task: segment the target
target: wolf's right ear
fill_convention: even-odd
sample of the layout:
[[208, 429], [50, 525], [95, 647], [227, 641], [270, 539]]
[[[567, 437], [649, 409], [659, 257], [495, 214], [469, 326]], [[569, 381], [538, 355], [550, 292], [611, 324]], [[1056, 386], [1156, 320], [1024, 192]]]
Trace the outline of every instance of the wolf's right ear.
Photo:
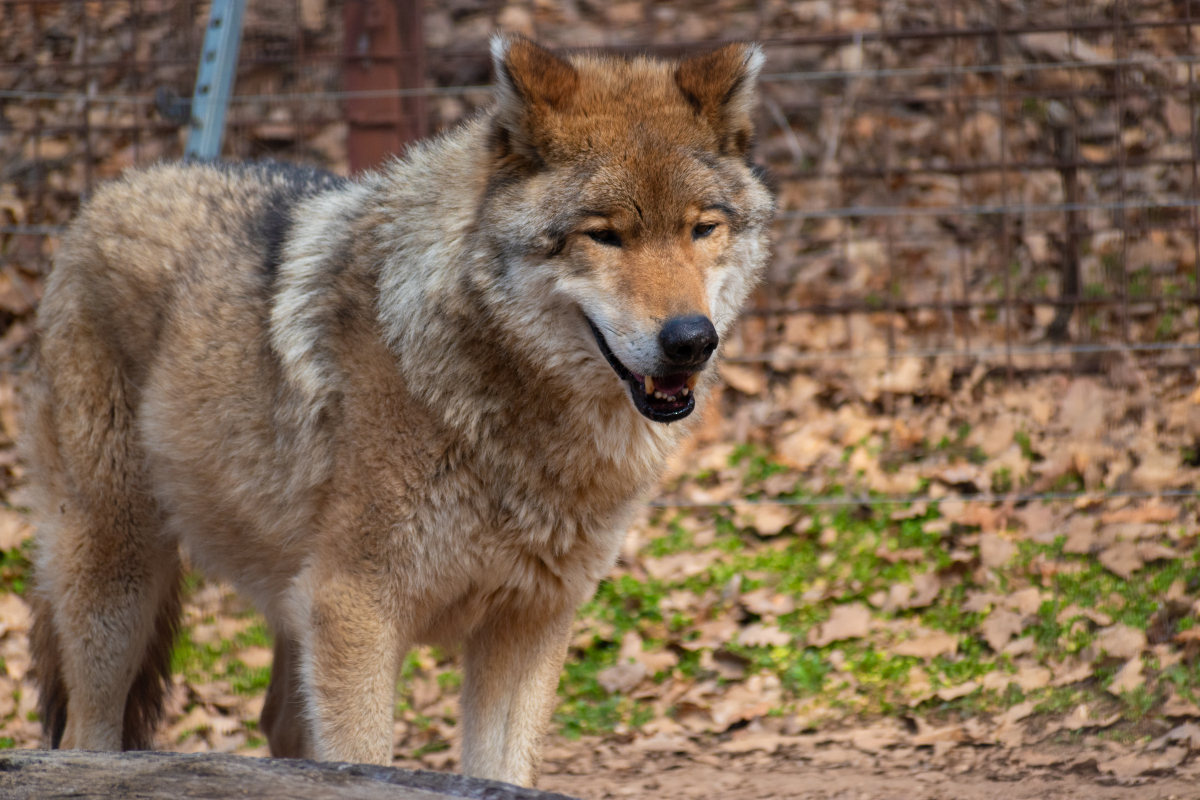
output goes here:
[[753, 130], [752, 114], [756, 99], [756, 80], [766, 58], [758, 45], [734, 43], [705, 54], [688, 59], [680, 63], [675, 72], [675, 81], [680, 90], [697, 115], [706, 119], [718, 138], [718, 146], [721, 153], [733, 152], [744, 157], [750, 148]]
[[495, 76], [499, 121], [508, 135], [508, 146], [525, 157], [537, 160], [545, 155], [544, 148], [554, 127], [552, 118], [566, 108], [578, 88], [579, 74], [574, 66], [523, 36], [498, 34], [490, 41]]

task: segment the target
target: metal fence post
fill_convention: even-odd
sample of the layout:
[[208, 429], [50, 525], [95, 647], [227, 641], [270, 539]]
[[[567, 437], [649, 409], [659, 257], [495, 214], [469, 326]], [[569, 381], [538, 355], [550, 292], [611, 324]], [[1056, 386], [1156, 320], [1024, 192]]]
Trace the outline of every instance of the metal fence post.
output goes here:
[[201, 52], [191, 110], [190, 129], [184, 158], [195, 159], [216, 159], [220, 154], [226, 113], [237, 66], [245, 4], [245, 0], [213, 0]]

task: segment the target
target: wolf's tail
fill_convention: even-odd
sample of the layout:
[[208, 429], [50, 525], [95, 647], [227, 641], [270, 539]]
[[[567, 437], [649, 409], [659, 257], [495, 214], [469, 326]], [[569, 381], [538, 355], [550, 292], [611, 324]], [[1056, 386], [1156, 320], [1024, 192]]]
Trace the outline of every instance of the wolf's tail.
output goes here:
[[38, 702], [38, 711], [42, 726], [41, 747], [48, 749], [56, 749], [60, 746], [65, 728], [68, 695], [61, 667], [61, 651], [53, 621], [51, 604], [35, 588], [29, 594], [33, 611], [33, 621], [30, 637], [32, 664], [31, 674], [39, 693]]

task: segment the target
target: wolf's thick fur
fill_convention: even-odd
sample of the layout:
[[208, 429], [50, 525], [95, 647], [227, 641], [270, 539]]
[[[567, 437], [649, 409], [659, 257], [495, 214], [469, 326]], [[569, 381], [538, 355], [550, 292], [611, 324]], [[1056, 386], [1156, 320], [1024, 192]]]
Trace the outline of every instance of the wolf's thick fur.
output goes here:
[[696, 375], [664, 362], [661, 330], [670, 319], [711, 320], [720, 335], [728, 329], [765, 261], [772, 198], [747, 163], [758, 49], [737, 44], [679, 64], [573, 55], [567, 62], [523, 39], [499, 39], [494, 47], [499, 100], [495, 109], [356, 182], [282, 166], [162, 165], [131, 174], [96, 193], [65, 238], [39, 314], [40, 361], [28, 415], [28, 450], [40, 514], [36, 571], [35, 665], [49, 745], [93, 749], [148, 747], [159, 719], [177, 617], [181, 545], [204, 573], [230, 581], [264, 612], [276, 637], [275, 662], [262, 722], [275, 755], [390, 763], [395, 682], [405, 650], [418, 642], [465, 646], [464, 772], [528, 785], [537, 778], [541, 734], [552, 709], [573, 613], [612, 565], [632, 512], [689, 426], [652, 421], [630, 401], [644, 375], [690, 381], [702, 406], [712, 370]]

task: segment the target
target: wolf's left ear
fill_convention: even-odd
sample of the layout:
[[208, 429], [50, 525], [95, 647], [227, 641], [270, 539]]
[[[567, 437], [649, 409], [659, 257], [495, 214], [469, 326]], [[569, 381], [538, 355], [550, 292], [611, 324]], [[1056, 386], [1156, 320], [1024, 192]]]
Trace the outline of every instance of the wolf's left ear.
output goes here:
[[529, 157], [536, 157], [547, 142], [543, 140], [554, 126], [548, 118], [566, 107], [578, 89], [579, 75], [574, 66], [528, 39], [520, 36], [500, 34], [493, 37], [491, 44], [500, 122], [508, 132], [511, 147]]
[[752, 114], [756, 98], [756, 80], [766, 58], [758, 45], [735, 43], [679, 63], [675, 73], [675, 82], [696, 112], [707, 120], [717, 134], [720, 152], [744, 156], [749, 150], [753, 134]]

